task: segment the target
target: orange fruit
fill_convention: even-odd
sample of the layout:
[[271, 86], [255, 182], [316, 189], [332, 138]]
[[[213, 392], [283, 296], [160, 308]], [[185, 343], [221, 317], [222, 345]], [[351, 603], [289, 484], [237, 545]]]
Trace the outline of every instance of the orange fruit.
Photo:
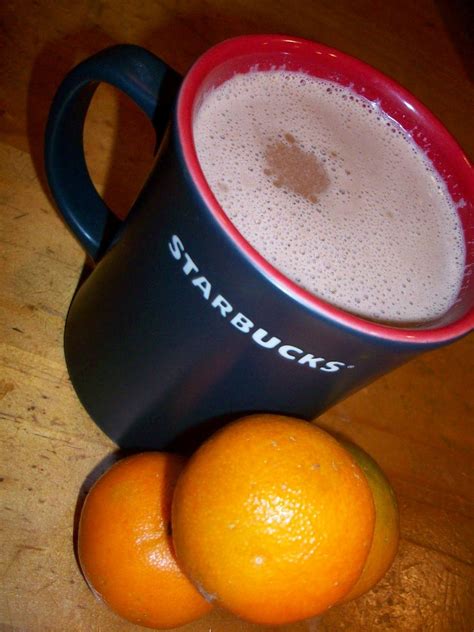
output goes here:
[[199, 594], [179, 568], [175, 558], [170, 533], [170, 520], [172, 496], [176, 481], [184, 465], [184, 460], [176, 455], [151, 452], [134, 455], [115, 463], [92, 487], [83, 505], [78, 532], [78, 554], [83, 573], [93, 592], [121, 617], [146, 627], [165, 628], [180, 626], [199, 617], [209, 611], [211, 607]]
[[372, 543], [366, 563], [359, 579], [342, 601], [346, 602], [356, 598], [373, 588], [385, 574], [392, 564], [397, 552], [399, 539], [399, 517], [398, 506], [395, 494], [387, 478], [375, 460], [359, 447], [347, 441], [341, 441], [342, 445], [351, 453], [363, 471], [366, 477], [373, 495], [375, 508], [375, 525]]
[[293, 622], [319, 614], [341, 599], [356, 582], [362, 571], [371, 544], [374, 525], [374, 509], [372, 496], [365, 476], [348, 452], [332, 437], [309, 422], [276, 415], [260, 414], [241, 419], [219, 430], [193, 454], [178, 481], [173, 501], [172, 517], [174, 545], [180, 565], [202, 594], [211, 602], [216, 602], [243, 619], [260, 624], [280, 624]]

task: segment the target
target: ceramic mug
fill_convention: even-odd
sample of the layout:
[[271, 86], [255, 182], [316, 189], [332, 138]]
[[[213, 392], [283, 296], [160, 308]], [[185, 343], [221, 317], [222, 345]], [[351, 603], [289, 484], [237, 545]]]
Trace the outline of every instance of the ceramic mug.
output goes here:
[[[162, 449], [206, 432], [233, 417], [257, 411], [277, 412], [311, 419], [349, 394], [420, 353], [454, 341], [474, 328], [474, 223], [472, 219], [474, 192], [472, 168], [455, 141], [433, 115], [407, 91], [368, 65], [342, 53], [312, 42], [283, 35], [240, 36], [217, 45], [199, 57], [183, 80], [163, 62], [139, 46], [114, 46], [84, 61], [67, 76], [53, 101], [46, 132], [46, 169], [51, 190], [60, 212], [97, 265], [73, 298], [65, 328], [65, 355], [72, 383], [91, 418], [122, 447], [138, 449]], [[301, 288], [268, 263], [239, 233], [215, 199], [200, 168], [193, 142], [192, 115], [203, 94], [237, 73], [281, 66], [336, 81], [379, 103], [382, 109], [413, 135], [447, 183], [452, 198], [458, 205], [466, 243], [466, 274], [456, 303], [439, 321], [411, 329], [392, 327], [361, 318], [332, 306]], [[159, 144], [171, 119], [171, 131], [150, 176], [126, 220], [121, 222], [110, 212], [92, 185], [84, 158], [82, 131], [89, 103], [98, 82], [107, 82], [126, 92], [152, 120]]]

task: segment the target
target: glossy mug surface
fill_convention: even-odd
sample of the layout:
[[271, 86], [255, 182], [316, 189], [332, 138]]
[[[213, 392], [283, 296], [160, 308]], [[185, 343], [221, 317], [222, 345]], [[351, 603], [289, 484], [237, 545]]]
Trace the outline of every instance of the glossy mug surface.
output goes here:
[[[362, 62], [325, 46], [292, 37], [265, 35], [234, 38], [215, 46], [198, 59], [183, 81], [154, 55], [136, 46], [115, 46], [83, 62], [66, 77], [52, 105], [46, 135], [46, 167], [52, 194], [64, 217], [97, 266], [77, 291], [67, 317], [64, 345], [69, 373], [77, 394], [94, 421], [123, 448], [164, 448], [199, 440], [209, 431], [233, 417], [256, 411], [270, 411], [312, 418], [346, 396], [419, 353], [452, 342], [474, 328], [474, 279], [471, 273], [474, 260], [473, 169], [455, 141], [427, 109], [399, 85]], [[464, 276], [454, 305], [436, 320], [409, 327], [391, 326], [361, 318], [322, 300], [287, 277], [264, 258], [234, 226], [205, 179], [197, 154], [193, 136], [193, 117], [207, 94], [237, 74], [282, 68], [335, 82], [374, 102], [406, 131], [426, 154], [443, 179], [459, 215], [465, 246]], [[130, 95], [154, 123], [159, 142], [171, 116], [171, 135], [126, 221], [121, 223], [114, 218], [92, 186], [85, 163], [82, 144], [82, 126], [93, 91], [100, 80], [111, 83]]]

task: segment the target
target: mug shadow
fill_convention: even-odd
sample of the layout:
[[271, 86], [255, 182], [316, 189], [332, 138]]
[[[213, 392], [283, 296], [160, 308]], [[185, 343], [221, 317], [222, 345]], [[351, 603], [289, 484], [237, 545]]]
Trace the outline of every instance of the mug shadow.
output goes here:
[[474, 20], [474, 8], [473, 4], [464, 0], [434, 0], [443, 21], [446, 29], [449, 34], [452, 44], [457, 51], [469, 80], [474, 82], [474, 32], [473, 28]]
[[98, 28], [91, 28], [68, 34], [61, 38], [47, 42], [35, 59], [28, 86], [27, 107], [27, 135], [30, 153], [40, 185], [54, 207], [54, 201], [50, 193], [44, 165], [44, 137], [48, 114], [55, 92], [66, 75], [73, 67], [83, 59], [116, 42]]

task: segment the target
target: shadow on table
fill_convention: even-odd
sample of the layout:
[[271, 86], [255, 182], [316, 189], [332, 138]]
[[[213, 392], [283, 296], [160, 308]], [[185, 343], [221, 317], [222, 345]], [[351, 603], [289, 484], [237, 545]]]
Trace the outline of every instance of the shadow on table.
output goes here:
[[[90, 166], [90, 153], [108, 155], [108, 161], [103, 188], [103, 199], [119, 218], [125, 217], [151, 166], [153, 154], [153, 132], [150, 124], [143, 113], [122, 93], [115, 89], [114, 94], [116, 115], [108, 111], [104, 114], [97, 105], [97, 94], [92, 101], [89, 116], [98, 119], [94, 127], [95, 136], [88, 144], [88, 121], [85, 126], [86, 154]], [[31, 155], [40, 184], [54, 207], [56, 207], [49, 190], [44, 165], [44, 136], [49, 109], [56, 90], [66, 75], [76, 64], [100, 50], [117, 43], [98, 28], [92, 28], [68, 35], [61, 39], [47, 43], [36, 59], [33, 68], [28, 91], [28, 137]], [[102, 130], [111, 141], [111, 147], [104, 146], [104, 140], [97, 136], [97, 129]], [[97, 145], [92, 152], [87, 152], [87, 146], [93, 143]]]
[[474, 81], [474, 5], [471, 0], [435, 0], [435, 3], [441, 16], [452, 43], [459, 55], [470, 81]]

